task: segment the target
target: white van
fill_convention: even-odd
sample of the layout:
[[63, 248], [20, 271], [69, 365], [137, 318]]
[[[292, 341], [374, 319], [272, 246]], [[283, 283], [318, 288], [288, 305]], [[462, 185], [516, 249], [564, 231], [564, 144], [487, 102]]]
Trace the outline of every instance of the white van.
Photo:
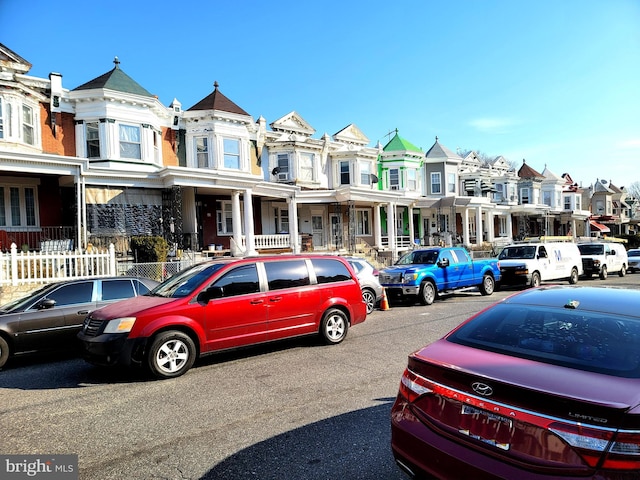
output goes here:
[[501, 285], [526, 285], [534, 287], [539, 286], [543, 281], [566, 280], [571, 284], [576, 284], [583, 273], [582, 259], [577, 244], [569, 242], [542, 242], [538, 243], [521, 243], [510, 245], [504, 248], [498, 257], [501, 271]]
[[614, 243], [602, 242], [587, 242], [583, 243], [579, 243], [578, 247], [582, 256], [583, 267], [585, 276], [588, 278], [595, 274], [603, 280], [607, 279], [608, 273], [618, 273], [622, 278], [626, 273], [628, 262], [628, 258], [626, 250], [623, 245]]

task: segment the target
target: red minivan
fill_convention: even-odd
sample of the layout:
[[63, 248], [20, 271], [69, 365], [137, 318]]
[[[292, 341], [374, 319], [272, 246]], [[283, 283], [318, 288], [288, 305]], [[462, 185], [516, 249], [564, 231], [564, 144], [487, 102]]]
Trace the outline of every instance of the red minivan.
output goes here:
[[262, 256], [220, 260], [199, 264], [179, 272], [146, 295], [93, 311], [86, 319], [79, 334], [84, 358], [91, 363], [99, 365], [137, 365], [147, 367], [157, 378], [172, 378], [184, 374], [200, 356], [225, 350], [297, 336], [317, 334], [328, 344], [338, 344], [346, 337], [349, 326], [365, 321], [367, 311], [356, 275], [347, 261], [338, 256], [310, 254]]

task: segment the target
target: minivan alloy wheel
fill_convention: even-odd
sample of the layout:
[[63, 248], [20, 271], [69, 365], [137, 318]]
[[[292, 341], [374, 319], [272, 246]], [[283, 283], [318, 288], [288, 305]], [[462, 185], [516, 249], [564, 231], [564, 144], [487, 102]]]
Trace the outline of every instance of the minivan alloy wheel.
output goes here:
[[179, 376], [186, 372], [193, 364], [195, 360], [196, 350], [193, 340], [187, 335], [178, 331], [169, 331], [160, 333], [154, 340], [148, 353], [148, 365], [151, 371], [156, 377], [163, 378], [171, 378]]
[[330, 344], [336, 344], [341, 342], [346, 337], [348, 330], [348, 319], [346, 315], [342, 310], [335, 308], [329, 310], [324, 314], [320, 329], [320, 334], [325, 343]]

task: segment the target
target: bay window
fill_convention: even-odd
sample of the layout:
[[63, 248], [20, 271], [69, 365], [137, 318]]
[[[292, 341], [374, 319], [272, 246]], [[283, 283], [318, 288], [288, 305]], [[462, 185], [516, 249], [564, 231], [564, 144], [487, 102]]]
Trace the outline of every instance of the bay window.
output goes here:
[[87, 158], [99, 158], [101, 155], [100, 150], [99, 127], [98, 122], [89, 122], [85, 124], [86, 146], [86, 152]]
[[348, 161], [341, 161], [339, 166], [340, 170], [340, 185], [350, 185], [350, 166]]
[[432, 172], [431, 175], [431, 193], [434, 194], [438, 194], [442, 193], [441, 186], [441, 176], [440, 172]]
[[30, 145], [35, 145], [35, 134], [34, 117], [33, 110], [30, 106], [24, 105], [22, 107], [23, 116], [22, 120], [23, 132], [23, 141]]
[[361, 185], [370, 185], [371, 181], [371, 167], [370, 163], [366, 162], [360, 164], [360, 181]]
[[140, 127], [136, 126], [120, 124], [119, 127], [120, 153], [120, 158], [141, 159], [141, 140]]
[[225, 168], [239, 170], [240, 168], [240, 141], [237, 139], [232, 139], [224, 138], [223, 141], [223, 150], [224, 166]]
[[314, 171], [314, 162], [315, 156], [311, 153], [301, 153], [300, 156], [299, 171], [299, 175], [298, 179], [305, 182], [311, 182], [315, 180]]
[[195, 140], [196, 150], [197, 168], [209, 168], [209, 160], [208, 137], [196, 137]]

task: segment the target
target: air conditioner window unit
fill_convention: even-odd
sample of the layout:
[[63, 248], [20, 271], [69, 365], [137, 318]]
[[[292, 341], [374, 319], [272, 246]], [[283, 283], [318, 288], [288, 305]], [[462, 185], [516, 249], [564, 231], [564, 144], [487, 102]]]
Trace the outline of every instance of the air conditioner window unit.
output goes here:
[[390, 185], [390, 189], [393, 190], [399, 190], [399, 185]]
[[287, 181], [288, 179], [288, 173], [286, 172], [282, 173], [278, 173], [278, 181]]

